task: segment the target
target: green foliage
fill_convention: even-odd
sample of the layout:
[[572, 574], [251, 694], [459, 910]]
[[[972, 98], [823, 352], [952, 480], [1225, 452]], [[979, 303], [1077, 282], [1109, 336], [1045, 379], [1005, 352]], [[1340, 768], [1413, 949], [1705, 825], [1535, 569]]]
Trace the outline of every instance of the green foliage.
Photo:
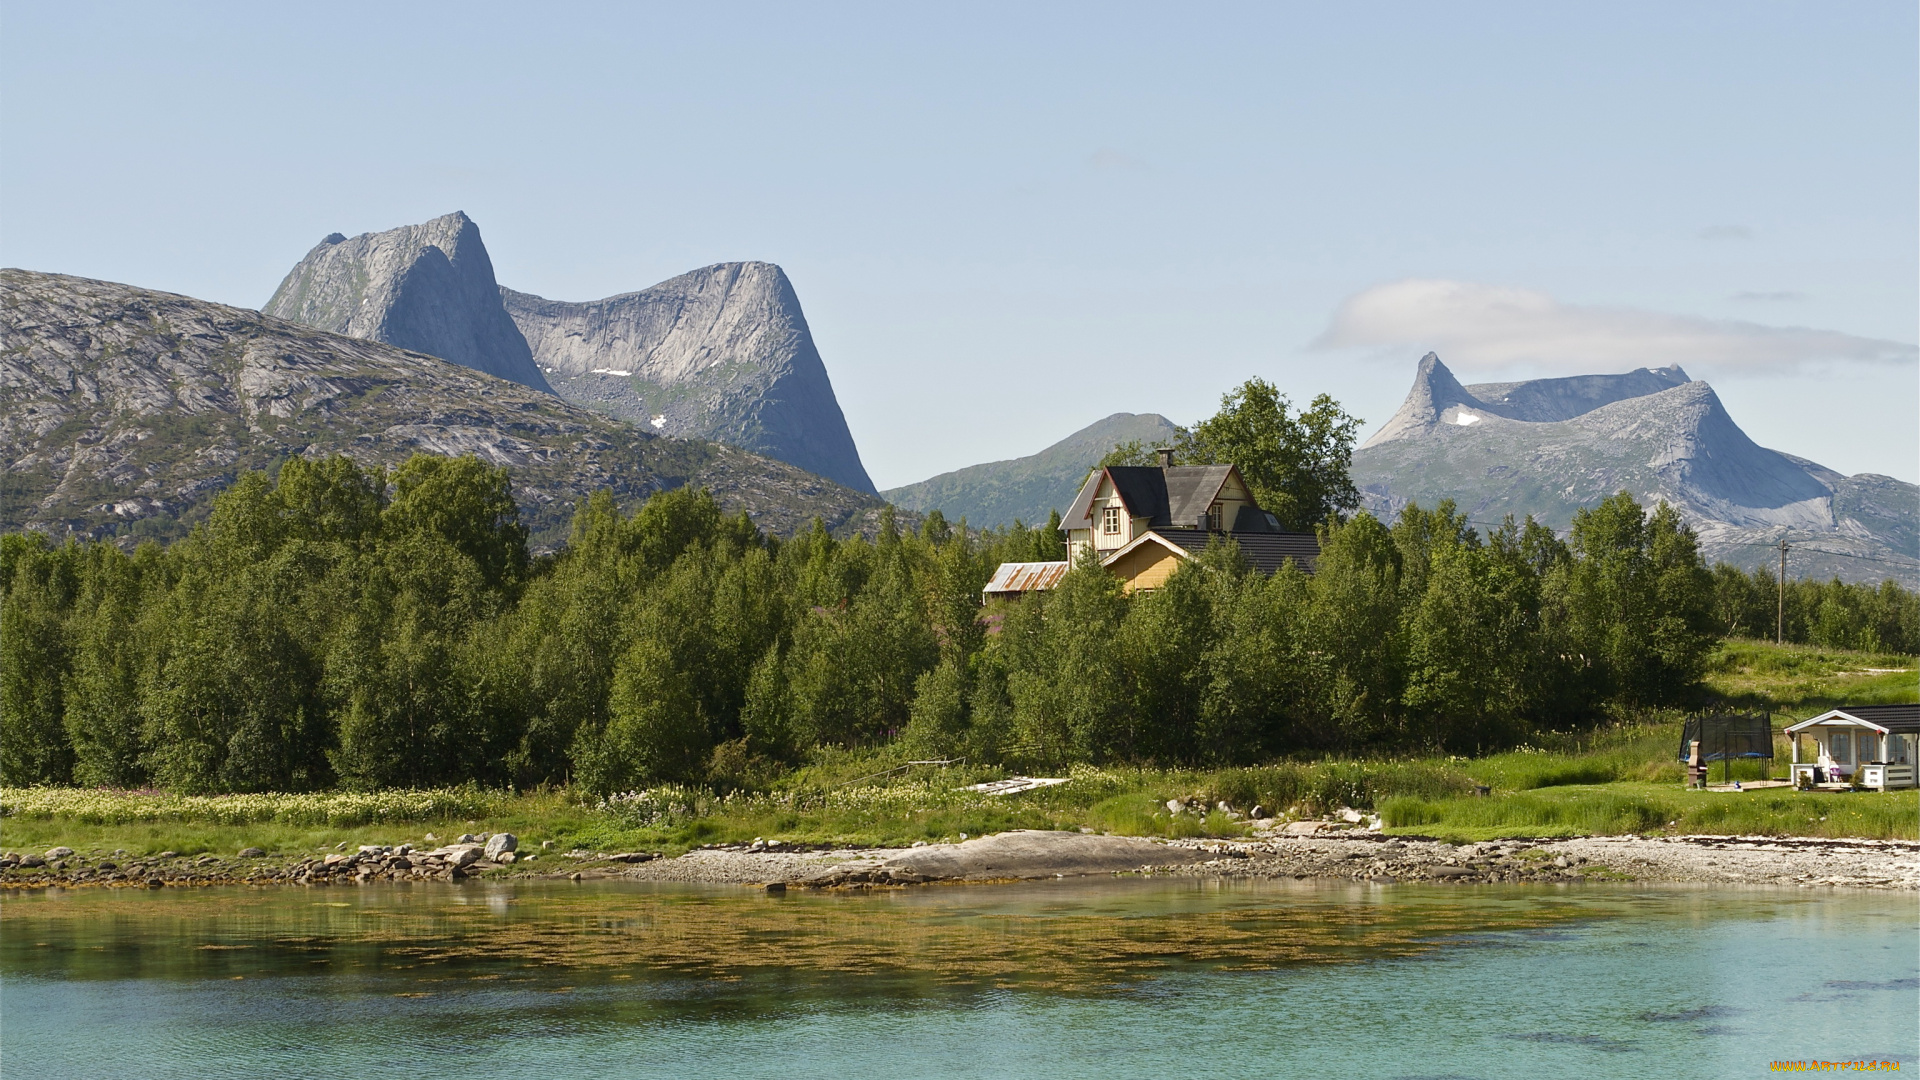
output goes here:
[[1782, 632], [1785, 642], [1873, 652], [1920, 654], [1920, 595], [1888, 579], [1877, 586], [1833, 581], [1787, 580], [1783, 594], [1775, 569], [1762, 565], [1747, 573], [1723, 563], [1713, 569], [1713, 616], [1723, 635], [1773, 641]]
[[1175, 455], [1180, 464], [1236, 464], [1259, 505], [1277, 515], [1286, 528], [1301, 532], [1357, 509], [1361, 500], [1349, 477], [1352, 449], [1361, 422], [1345, 413], [1331, 397], [1321, 394], [1305, 410], [1293, 411], [1289, 399], [1271, 384], [1255, 377], [1222, 398], [1220, 411], [1184, 434]]
[[[1577, 520], [1570, 545], [1531, 521], [1478, 534], [1452, 506], [1407, 507], [1390, 528], [1366, 513], [1323, 521], [1317, 572], [1254, 573], [1224, 537], [1154, 590], [1130, 595], [1089, 555], [1054, 590], [982, 612], [981, 589], [998, 563], [1061, 556], [1057, 529], [980, 531], [932, 517], [913, 533], [884, 518], [877, 539], [834, 539], [821, 524], [782, 543], [696, 489], [661, 492], [627, 515], [602, 494], [578, 506], [569, 546], [553, 558], [529, 559], [505, 472], [471, 459], [419, 459], [389, 473], [340, 459], [287, 461], [276, 478], [251, 473], [232, 486], [190, 537], [166, 549], [0, 537], [0, 770], [9, 784], [158, 785], [189, 794], [414, 788], [465, 782], [520, 789], [569, 784], [603, 796], [676, 784], [760, 793], [796, 764], [818, 779], [824, 760], [850, 762], [837, 783], [920, 759], [966, 758], [972, 767], [1065, 770], [1093, 764], [1207, 770], [1232, 802], [1369, 806], [1387, 790], [1439, 800], [1467, 782], [1457, 773], [1390, 776], [1375, 765], [1234, 772], [1298, 755], [1430, 751], [1481, 754], [1691, 699], [1732, 654], [1711, 652], [1716, 591], [1678, 517], [1619, 495]], [[1653, 777], [1621, 761], [1542, 772], [1507, 754], [1476, 780], [1517, 790]], [[1239, 395], [1235, 424], [1283, 414], [1256, 386]]]

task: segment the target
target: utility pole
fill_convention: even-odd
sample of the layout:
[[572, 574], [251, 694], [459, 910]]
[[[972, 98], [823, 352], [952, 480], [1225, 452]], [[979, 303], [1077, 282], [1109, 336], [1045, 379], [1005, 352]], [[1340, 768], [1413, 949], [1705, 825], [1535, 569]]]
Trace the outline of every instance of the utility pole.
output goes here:
[[1778, 545], [1779, 555], [1779, 573], [1777, 595], [1777, 644], [1784, 644], [1784, 586], [1787, 554], [1790, 546], [1783, 537]]

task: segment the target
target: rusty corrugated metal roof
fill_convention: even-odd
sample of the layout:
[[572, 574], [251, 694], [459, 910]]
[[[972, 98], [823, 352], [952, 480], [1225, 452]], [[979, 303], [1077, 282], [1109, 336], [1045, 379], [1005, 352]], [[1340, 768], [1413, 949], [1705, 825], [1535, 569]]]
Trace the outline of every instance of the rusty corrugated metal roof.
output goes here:
[[1013, 594], [1054, 589], [1072, 566], [1068, 561], [1053, 562], [1010, 562], [1001, 564], [983, 591], [986, 594]]

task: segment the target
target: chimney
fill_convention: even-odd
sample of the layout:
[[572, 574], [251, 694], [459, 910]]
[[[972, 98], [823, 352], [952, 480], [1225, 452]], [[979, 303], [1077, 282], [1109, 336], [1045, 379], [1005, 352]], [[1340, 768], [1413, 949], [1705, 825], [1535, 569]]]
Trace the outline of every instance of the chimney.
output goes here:
[[1159, 460], [1160, 467], [1164, 470], [1168, 469], [1172, 467], [1173, 452], [1172, 448], [1161, 447], [1156, 450]]
[[1207, 532], [1211, 531], [1211, 527], [1210, 514], [1203, 512], [1197, 515], [1195, 527], [1198, 531]]

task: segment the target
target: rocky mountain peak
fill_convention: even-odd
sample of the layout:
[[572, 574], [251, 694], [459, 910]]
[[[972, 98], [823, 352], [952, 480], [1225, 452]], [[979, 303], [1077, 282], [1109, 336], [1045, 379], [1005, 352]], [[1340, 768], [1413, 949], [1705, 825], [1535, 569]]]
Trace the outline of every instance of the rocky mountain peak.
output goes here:
[[428, 354], [543, 391], [551, 391], [526, 342], [501, 305], [494, 270], [476, 224], [459, 211], [426, 222], [348, 238], [339, 233], [329, 234], [292, 269], [262, 311], [266, 314], [338, 334], [377, 341]]
[[665, 434], [712, 439], [772, 456], [861, 491], [873, 491], [791, 282], [779, 266], [763, 261], [715, 263], [642, 290], [584, 302], [565, 302], [500, 288], [505, 308], [531, 348], [536, 362], [560, 396]]
[[1447, 498], [1481, 526], [1496, 524], [1506, 515], [1531, 516], [1557, 529], [1565, 529], [1576, 513], [1623, 489], [1645, 504], [1667, 501], [1694, 526], [1707, 556], [1749, 567], [1783, 537], [1799, 547], [1795, 572], [1871, 581], [1892, 575], [1910, 583], [1920, 579], [1920, 497], [1914, 486], [1880, 477], [1849, 477], [1756, 444], [1736, 423], [1709, 384], [1692, 380], [1677, 366], [1623, 373], [1462, 386], [1431, 352], [1422, 359], [1410, 394], [1394, 417], [1353, 456], [1352, 476], [1369, 511], [1389, 519], [1410, 501], [1429, 508]]

